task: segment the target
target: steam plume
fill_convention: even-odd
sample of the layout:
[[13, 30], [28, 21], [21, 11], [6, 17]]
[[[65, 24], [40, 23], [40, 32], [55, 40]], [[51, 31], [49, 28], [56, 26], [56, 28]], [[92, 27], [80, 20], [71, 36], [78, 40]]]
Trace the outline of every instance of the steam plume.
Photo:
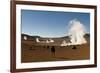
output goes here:
[[85, 33], [86, 35], [86, 30], [84, 25], [79, 21], [76, 19], [72, 20], [69, 22], [69, 30], [68, 35], [70, 35], [70, 36], [71, 41], [70, 39], [71, 43], [70, 45], [74, 45], [87, 43], [87, 42], [84, 37]]

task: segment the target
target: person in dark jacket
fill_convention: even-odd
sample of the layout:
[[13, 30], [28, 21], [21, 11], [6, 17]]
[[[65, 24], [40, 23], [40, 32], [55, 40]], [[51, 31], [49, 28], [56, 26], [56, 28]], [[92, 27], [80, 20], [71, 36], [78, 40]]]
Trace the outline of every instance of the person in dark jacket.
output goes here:
[[55, 47], [53, 45], [51, 48], [52, 55], [55, 56]]

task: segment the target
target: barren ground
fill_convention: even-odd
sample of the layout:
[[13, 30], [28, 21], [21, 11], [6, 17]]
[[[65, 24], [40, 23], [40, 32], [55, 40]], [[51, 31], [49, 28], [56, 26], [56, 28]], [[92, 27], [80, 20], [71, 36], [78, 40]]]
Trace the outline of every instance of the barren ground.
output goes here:
[[[91, 58], [90, 57], [90, 50], [89, 43], [86, 44], [73, 46], [74, 45], [70, 46], [62, 47], [57, 45], [47, 44], [36, 43], [32, 41], [26, 41], [22, 40], [21, 49], [21, 61], [22, 63], [31, 62], [37, 62], [52, 61], [60, 61], [75, 60], [83, 60]], [[52, 46], [54, 46], [55, 52], [55, 53], [51, 51]]]

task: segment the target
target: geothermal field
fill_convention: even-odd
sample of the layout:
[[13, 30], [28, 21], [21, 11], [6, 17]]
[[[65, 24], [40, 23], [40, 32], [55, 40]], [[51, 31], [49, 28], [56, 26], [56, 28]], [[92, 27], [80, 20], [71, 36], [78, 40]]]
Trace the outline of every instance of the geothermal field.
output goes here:
[[[66, 37], [64, 38], [52, 38], [55, 42], [48, 43], [42, 42], [37, 42], [36, 43], [35, 38], [27, 40], [23, 40], [22, 38], [22, 44], [21, 49], [22, 47], [21, 52], [22, 50], [21, 58], [22, 60], [20, 61], [25, 62], [33, 62], [48, 61], [60, 61], [64, 60], [62, 61], [67, 60], [80, 60], [89, 59], [90, 57], [90, 49], [89, 44], [90, 46], [89, 42], [88, 42], [85, 44], [79, 45], [75, 45], [61, 46], [61, 44], [64, 39], [66, 39], [67, 42], [68, 40], [68, 38]], [[89, 36], [87, 33], [85, 36], [87, 40], [88, 41], [89, 41]], [[43, 39], [45, 40], [49, 38], [39, 38], [43, 40]]]
[[83, 60], [90, 59], [90, 34], [85, 32], [85, 28], [84, 27], [80, 22], [76, 21], [71, 21], [70, 23], [71, 27], [70, 25], [69, 28], [70, 26], [69, 31], [67, 36], [59, 37], [42, 37], [38, 35], [39, 36], [33, 36], [26, 34], [21, 34], [21, 61], [22, 63], [31, 62], [38, 62], [53, 61], [61, 61], [76, 60]]

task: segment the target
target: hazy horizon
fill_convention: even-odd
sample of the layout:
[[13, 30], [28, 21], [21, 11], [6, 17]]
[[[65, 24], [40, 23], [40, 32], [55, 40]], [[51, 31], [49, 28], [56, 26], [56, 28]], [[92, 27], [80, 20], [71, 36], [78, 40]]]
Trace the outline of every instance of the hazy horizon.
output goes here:
[[[56, 38], [67, 37], [68, 35], [55, 37], [51, 37], [47, 36], [49, 37], [42, 36], [44, 37], [37, 35], [30, 35], [26, 33], [20, 33], [23, 34], [34, 37], [34, 36], [38, 36], [42, 38]], [[90, 33], [85, 33], [88, 34], [90, 35]]]

